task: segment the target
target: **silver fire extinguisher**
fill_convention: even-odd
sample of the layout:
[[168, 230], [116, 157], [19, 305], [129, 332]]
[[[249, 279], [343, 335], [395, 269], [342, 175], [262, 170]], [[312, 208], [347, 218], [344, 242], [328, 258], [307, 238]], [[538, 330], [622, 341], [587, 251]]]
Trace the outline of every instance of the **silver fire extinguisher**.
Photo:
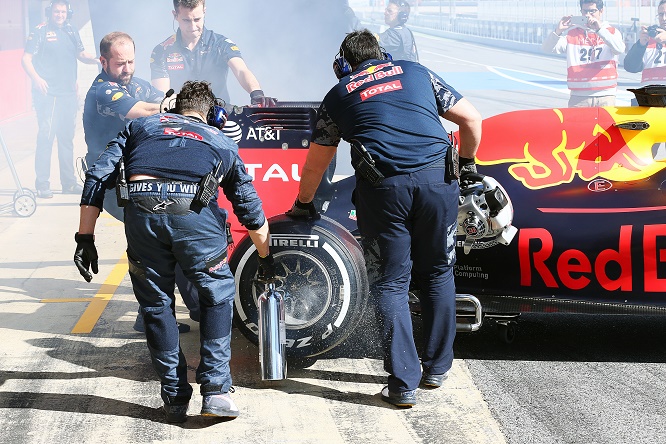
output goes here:
[[261, 366], [262, 380], [281, 380], [287, 378], [286, 341], [285, 315], [283, 294], [275, 288], [275, 283], [271, 282], [266, 285], [265, 291], [257, 299], [259, 319], [258, 318], [259, 336], [259, 358]]

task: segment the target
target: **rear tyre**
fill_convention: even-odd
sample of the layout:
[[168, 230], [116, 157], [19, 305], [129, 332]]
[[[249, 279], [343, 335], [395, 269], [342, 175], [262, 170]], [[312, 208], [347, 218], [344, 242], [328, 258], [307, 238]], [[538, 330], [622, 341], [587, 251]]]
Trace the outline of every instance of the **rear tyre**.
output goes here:
[[[287, 357], [292, 359], [318, 356], [330, 350], [345, 340], [355, 328], [360, 320], [367, 302], [368, 284], [362, 252], [360, 247], [352, 235], [338, 223], [324, 216], [314, 221], [296, 220], [280, 214], [269, 219], [271, 235], [271, 252], [275, 258], [278, 282], [277, 289], [284, 292], [287, 345]], [[230, 266], [235, 278], [237, 291], [234, 312], [236, 324], [243, 334], [254, 343], [258, 343], [258, 320], [257, 299], [264, 288], [256, 283], [257, 271], [256, 249], [247, 235], [237, 244], [230, 261]]]

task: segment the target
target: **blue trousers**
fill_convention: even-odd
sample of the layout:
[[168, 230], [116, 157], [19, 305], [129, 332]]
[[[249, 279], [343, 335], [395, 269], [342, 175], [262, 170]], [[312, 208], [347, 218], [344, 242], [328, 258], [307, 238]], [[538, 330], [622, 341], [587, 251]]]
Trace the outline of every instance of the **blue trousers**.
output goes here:
[[[387, 178], [376, 188], [357, 176], [355, 203], [372, 299], [381, 330], [384, 353], [384, 368], [389, 374], [388, 384], [390, 392], [398, 392], [417, 389], [423, 371], [433, 374], [443, 374], [451, 368], [453, 359], [453, 344], [455, 336], [455, 288], [453, 274], [455, 259], [455, 238], [459, 190], [458, 181], [446, 181], [443, 166]], [[408, 294], [411, 278], [419, 289], [424, 333], [423, 353], [420, 362], [414, 340]]]
[[[181, 268], [177, 265], [175, 269], [175, 276], [176, 284], [183, 300], [190, 312], [190, 318], [198, 322], [200, 317], [199, 312], [199, 307], [198, 294], [196, 288], [185, 276]], [[115, 188], [105, 191], [103, 207], [108, 213], [119, 221], [124, 222], [124, 209], [118, 206]], [[226, 217], [226, 213], [217, 210], [218, 219]]]
[[37, 91], [33, 91], [33, 100], [38, 122], [38, 130], [35, 157], [36, 189], [45, 190], [50, 188], [50, 176], [52, 151], [54, 139], [57, 139], [60, 180], [63, 189], [71, 187], [78, 183], [74, 171], [73, 148], [73, 141], [75, 133], [75, 122], [78, 106], [76, 94], [61, 96], [44, 95]]
[[161, 396], [166, 404], [185, 404], [191, 398], [192, 388], [187, 379], [187, 364], [179, 344], [179, 335], [174, 311], [175, 267], [179, 264], [185, 276], [197, 288], [200, 307], [200, 362], [196, 372], [196, 382], [200, 384], [202, 395], [226, 393], [232, 383], [229, 364], [231, 355], [230, 345], [235, 287], [235, 282], [227, 263], [227, 241], [224, 227], [208, 206], [199, 212], [189, 211], [183, 214], [155, 214], [138, 208], [133, 194], [132, 201], [125, 209], [125, 229], [128, 245], [129, 270], [134, 292], [143, 313], [148, 346], [154, 367], [161, 381]]

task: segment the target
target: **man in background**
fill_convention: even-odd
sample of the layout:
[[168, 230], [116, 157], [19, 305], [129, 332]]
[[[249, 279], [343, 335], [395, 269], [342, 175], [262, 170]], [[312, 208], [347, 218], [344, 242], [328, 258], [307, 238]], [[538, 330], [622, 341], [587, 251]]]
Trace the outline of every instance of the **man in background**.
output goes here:
[[623, 66], [627, 72], [635, 73], [642, 72], [641, 86], [645, 86], [653, 84], [658, 84], [662, 85], [666, 84], [666, 66], [664, 46], [666, 42], [666, 0], [661, 0], [658, 6], [657, 13], [658, 25], [646, 26], [642, 26], [640, 31], [639, 40], [631, 47], [624, 60]]
[[542, 51], [557, 54], [566, 54], [567, 64], [567, 84], [570, 91], [569, 107], [587, 107], [614, 106], [616, 97], [618, 76], [617, 69], [618, 55], [625, 51], [625, 45], [620, 32], [602, 19], [604, 5], [603, 0], [594, 1], [586, 0], [580, 0], [581, 13], [585, 20], [583, 25], [571, 23], [572, 15], [562, 17], [554, 31], [545, 39], [542, 45]]
[[250, 95], [251, 104], [259, 106], [274, 106], [277, 100], [265, 96], [257, 79], [247, 66], [237, 45], [225, 36], [216, 33], [204, 27], [204, 21], [206, 9], [205, 0], [173, 0], [173, 16], [178, 25], [177, 32], [156, 46], [151, 55], [151, 83], [164, 93], [171, 88], [178, 90], [186, 80], [194, 79], [210, 81], [217, 97], [228, 103], [230, 99], [227, 87], [227, 76], [230, 69], [240, 84]]
[[[135, 65], [135, 45], [133, 40], [128, 34], [121, 32], [111, 32], [100, 41], [100, 59], [103, 70], [94, 80], [85, 98], [83, 117], [83, 125], [87, 147], [86, 162], [88, 166], [92, 165], [105, 149], [108, 142], [116, 137], [128, 120], [158, 113], [164, 94], [142, 79], [134, 77]], [[115, 190], [107, 190], [104, 208], [117, 219], [123, 220], [122, 210], [116, 205]]]
[[32, 96], [38, 122], [38, 128], [35, 158], [36, 189], [38, 198], [52, 198], [53, 194], [50, 184], [51, 158], [54, 139], [57, 139], [60, 180], [63, 194], [80, 194], [82, 188], [78, 183], [74, 172], [73, 145], [76, 115], [78, 110], [77, 89], [77, 60], [87, 64], [95, 64], [99, 63], [95, 57], [86, 53], [78, 31], [69, 22], [72, 12], [67, 0], [54, 0], [46, 10], [46, 22], [37, 26], [29, 35], [22, 60], [22, 65], [32, 82]]
[[396, 60], [406, 60], [418, 62], [418, 53], [413, 33], [405, 24], [409, 18], [410, 4], [403, 0], [390, 0], [385, 10], [384, 15], [385, 23], [390, 27], [379, 35], [379, 44]]

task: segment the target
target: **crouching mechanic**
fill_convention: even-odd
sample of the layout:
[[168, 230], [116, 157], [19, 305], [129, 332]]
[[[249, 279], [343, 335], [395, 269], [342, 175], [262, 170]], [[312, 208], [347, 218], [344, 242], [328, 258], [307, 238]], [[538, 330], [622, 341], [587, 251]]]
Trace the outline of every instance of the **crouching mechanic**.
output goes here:
[[175, 112], [134, 119], [128, 123], [87, 172], [81, 203], [79, 231], [74, 235], [77, 245], [74, 261], [82, 276], [89, 282], [98, 270], [94, 233], [95, 223], [102, 207], [105, 189], [124, 176], [128, 182], [125, 204], [125, 229], [130, 275], [134, 292], [144, 314], [147, 343], [154, 367], [161, 381], [161, 391], [167, 422], [184, 422], [193, 389], [187, 380], [187, 364], [179, 343], [178, 329], [174, 313], [174, 267], [180, 265], [185, 275], [197, 288], [201, 312], [200, 322], [201, 358], [195, 375], [203, 397], [201, 414], [205, 416], [236, 417], [240, 413], [229, 395], [232, 382], [230, 371], [230, 344], [235, 283], [227, 263], [227, 240], [224, 221], [217, 218], [217, 187], [222, 188], [240, 222], [247, 228], [258, 252], [260, 278], [270, 279], [274, 277], [273, 257], [269, 253], [269, 230], [260, 200], [234, 143], [219, 130], [226, 119], [223, 108], [216, 106], [216, 99], [208, 83], [187, 81], [176, 98]]
[[[400, 407], [412, 407], [416, 402], [416, 389], [420, 384], [431, 388], [441, 386], [453, 362], [453, 343], [456, 329], [455, 308], [454, 263], [459, 191], [455, 170], [448, 173], [444, 169], [455, 163], [446, 158], [454, 153], [446, 131], [439, 120], [440, 116], [457, 124], [460, 130], [460, 162], [464, 173], [476, 172], [474, 158], [481, 137], [481, 116], [471, 104], [433, 72], [418, 63], [407, 61], [391, 61], [368, 30], [347, 33], [333, 67], [340, 82], [330, 90], [320, 106], [310, 148], [302, 172], [298, 197], [293, 207], [287, 214], [293, 217], [312, 216], [315, 211], [312, 201], [322, 176], [332, 159], [341, 137], [350, 142], [356, 175], [355, 203], [371, 294], [381, 331], [384, 351], [384, 368], [389, 373], [388, 384], [382, 391], [383, 400]], [[411, 276], [420, 290], [424, 337], [424, 347], [420, 362], [414, 341], [408, 294]]]

